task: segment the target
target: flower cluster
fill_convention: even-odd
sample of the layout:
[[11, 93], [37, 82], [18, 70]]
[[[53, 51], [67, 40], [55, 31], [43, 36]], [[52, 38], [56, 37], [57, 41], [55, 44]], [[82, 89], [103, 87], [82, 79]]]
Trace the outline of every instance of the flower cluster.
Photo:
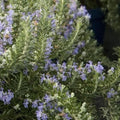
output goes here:
[[[61, 85], [55, 76], [51, 77], [48, 75], [45, 76], [44, 73], [41, 78], [41, 83], [40, 83], [41, 85], [46, 84], [48, 84], [50, 86], [52, 85], [51, 91], [52, 90], [56, 91], [54, 95], [51, 95], [45, 94], [43, 97], [43, 98], [36, 100], [33, 101], [29, 98], [27, 98], [25, 99], [23, 104], [26, 109], [30, 107], [30, 106], [34, 109], [36, 109], [36, 114], [37, 120], [45, 120], [49, 119], [49, 117], [48, 113], [45, 112], [50, 111], [54, 111], [53, 117], [54, 115], [56, 116], [64, 118], [67, 120], [73, 119], [67, 114], [69, 113], [65, 113], [66, 110], [65, 106], [62, 106], [63, 103], [62, 102], [60, 98], [60, 97], [64, 96], [64, 101], [66, 101], [72, 99], [73, 97], [72, 92], [70, 96], [69, 92], [63, 92], [65, 86]], [[60, 96], [59, 94], [60, 91]], [[50, 93], [52, 94], [52, 92]], [[60, 103], [61, 102], [61, 105]], [[62, 114], [64, 115], [61, 115]]]
[[0, 101], [3, 101], [5, 105], [6, 104], [10, 104], [10, 102], [12, 99], [13, 97], [14, 99], [14, 95], [9, 89], [8, 92], [4, 92], [2, 87], [0, 90]]
[[0, 55], [4, 53], [5, 49], [5, 47], [7, 44], [7, 43], [11, 45], [13, 43], [12, 38], [13, 40], [12, 35], [12, 30], [13, 26], [12, 28], [13, 23], [13, 19], [14, 11], [12, 10], [12, 6], [10, 5], [9, 4], [8, 9], [9, 9], [6, 16], [3, 16], [1, 20], [0, 18], [0, 34], [1, 32], [0, 37]]

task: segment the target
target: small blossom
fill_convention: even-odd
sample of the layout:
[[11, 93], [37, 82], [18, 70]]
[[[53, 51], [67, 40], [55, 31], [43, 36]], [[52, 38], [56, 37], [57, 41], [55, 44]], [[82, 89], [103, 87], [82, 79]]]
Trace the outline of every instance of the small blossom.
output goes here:
[[82, 80], [86, 80], [87, 79], [85, 74], [83, 72], [80, 76]]
[[86, 6], [82, 6], [78, 9], [77, 16], [85, 16], [87, 12], [87, 11], [85, 7]]
[[97, 66], [94, 66], [95, 71], [98, 73], [102, 74], [102, 73], [104, 69], [104, 67], [102, 66], [100, 62], [99, 61]]
[[24, 75], [28, 75], [28, 70], [26, 68], [23, 72]]
[[73, 12], [75, 12], [77, 9], [77, 4], [75, 0], [70, 0], [70, 13]]
[[32, 102], [32, 108], [37, 108], [38, 106], [38, 100], [34, 100], [36, 101]]
[[79, 53], [79, 49], [80, 48], [76, 47], [73, 52], [72, 54], [75, 55]]
[[51, 100], [50, 96], [46, 94], [44, 97], [46, 103], [50, 102]]
[[28, 108], [29, 101], [26, 99], [25, 99], [23, 104], [25, 108]]
[[71, 120], [72, 118], [67, 115], [69, 114], [65, 114], [63, 117], [67, 120]]
[[10, 104], [11, 99], [15, 96], [14, 95], [9, 89], [8, 92], [3, 92], [3, 88], [0, 92], [0, 100], [4, 102], [4, 104]]
[[72, 33], [73, 29], [73, 27], [71, 26], [67, 26], [66, 28], [65, 26], [64, 38], [67, 40], [71, 33]]
[[36, 65], [33, 66], [33, 71], [36, 71], [38, 68], [38, 66]]
[[114, 73], [114, 68], [112, 66], [111, 69], [108, 70], [108, 74], [111, 75]]
[[52, 42], [52, 38], [50, 37], [51, 38], [47, 38], [46, 45], [45, 58], [48, 58], [51, 52], [52, 47], [53, 49]]
[[107, 98], [115, 97], [113, 96], [117, 94], [117, 92], [115, 92], [115, 91], [112, 87], [108, 93], [107, 91]]

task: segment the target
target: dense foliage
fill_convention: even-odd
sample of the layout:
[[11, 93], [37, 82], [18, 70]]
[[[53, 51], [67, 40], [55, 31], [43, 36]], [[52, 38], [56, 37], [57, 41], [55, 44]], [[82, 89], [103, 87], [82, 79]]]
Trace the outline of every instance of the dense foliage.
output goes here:
[[5, 1], [1, 1], [0, 14], [0, 119], [3, 120], [51, 120], [97, 120], [101, 119], [114, 120], [119, 120], [119, 106], [115, 106], [119, 100], [119, 67], [113, 68], [111, 62], [107, 58], [103, 56], [102, 47], [98, 47], [96, 41], [94, 40], [93, 33], [89, 28], [89, 24], [90, 16], [83, 5], [78, 8], [78, 4], [77, 0], [41, 0], [29, 1], [23, 0], [17, 1], [15, 0]]

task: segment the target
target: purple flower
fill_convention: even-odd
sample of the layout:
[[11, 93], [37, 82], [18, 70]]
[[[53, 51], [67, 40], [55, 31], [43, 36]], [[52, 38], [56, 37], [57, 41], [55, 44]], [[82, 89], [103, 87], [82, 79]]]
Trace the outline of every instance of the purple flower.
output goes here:
[[99, 61], [97, 66], [94, 66], [94, 70], [98, 73], [102, 74], [102, 73], [104, 69], [104, 68]]
[[83, 48], [85, 45], [85, 41], [78, 43], [78, 47], [77, 45], [78, 48]]
[[51, 52], [52, 47], [53, 49], [52, 42], [52, 38], [50, 37], [51, 38], [47, 38], [46, 46], [45, 57], [46, 58], [48, 58]]
[[86, 6], [81, 6], [78, 11], [77, 14], [77, 16], [85, 16], [87, 12], [86, 8], [84, 7]]
[[41, 110], [37, 110], [36, 113], [37, 120], [41, 120], [42, 115], [42, 111]]
[[100, 77], [100, 80], [104, 80], [105, 78], [104, 74], [103, 76], [102, 74]]
[[28, 105], [29, 103], [27, 99], [25, 99], [23, 104], [25, 108], [28, 108]]
[[74, 62], [72, 66], [75, 71], [78, 71], [78, 67], [76, 63]]
[[38, 111], [37, 109], [36, 114], [37, 120], [47, 120], [48, 117], [47, 116], [44, 112], [43, 114], [44, 111], [43, 110], [44, 106], [43, 108], [43, 103], [40, 103], [40, 106], [38, 106]]
[[46, 59], [45, 61], [46, 63], [44, 68], [46, 69], [44, 70], [48, 70], [48, 69], [52, 61], [50, 59]]
[[72, 19], [69, 21], [69, 25], [72, 25], [73, 24], [73, 20]]
[[55, 75], [51, 78], [51, 81], [55, 82], [59, 82], [58, 81]]
[[55, 63], [51, 63], [50, 66], [52, 69], [58, 71], [58, 68], [56, 64]]
[[46, 106], [50, 109], [54, 108], [53, 107], [52, 103], [49, 102], [49, 104], [48, 102]]
[[66, 77], [63, 73], [62, 77], [62, 81], [66, 81], [67, 79], [67, 75]]
[[56, 20], [54, 18], [51, 22], [52, 29], [53, 31], [56, 26]]
[[87, 69], [88, 74], [89, 73], [93, 70], [90, 69], [93, 67], [92, 61], [90, 61], [86, 64], [85, 69]]
[[60, 112], [62, 112], [64, 110], [60, 107], [59, 107], [56, 109]]
[[86, 80], [87, 79], [85, 74], [83, 72], [80, 76], [82, 80]]
[[66, 28], [65, 26], [64, 38], [67, 40], [71, 33], [72, 33], [73, 29], [73, 27], [71, 26], [67, 26]]
[[14, 95], [9, 89], [8, 92], [3, 92], [3, 88], [1, 92], [0, 90], [0, 101], [1, 99], [4, 103], [5, 104], [10, 104], [11, 99], [15, 96]]
[[67, 67], [66, 66], [66, 62], [64, 62], [62, 63], [62, 67], [65, 71]]
[[75, 12], [77, 9], [77, 4], [75, 0], [70, 0], [70, 13], [73, 12]]
[[89, 13], [87, 11], [85, 6], [81, 6], [78, 10], [77, 15], [79, 17], [83, 17], [81, 16], [85, 17], [85, 19], [89, 20], [91, 17]]
[[38, 106], [38, 100], [34, 100], [36, 101], [32, 102], [32, 108], [37, 108]]
[[33, 66], [33, 71], [36, 71], [38, 68], [38, 66], [36, 65]]
[[91, 16], [88, 12], [85, 16], [85, 17], [87, 20], [91, 19]]
[[42, 74], [41, 79], [41, 83], [43, 83], [43, 82], [46, 78], [45, 79], [45, 74]]
[[6, 18], [7, 21], [9, 26], [12, 27], [13, 21], [13, 16], [14, 12], [11, 8], [8, 12], [8, 14]]
[[115, 92], [115, 91], [112, 87], [108, 93], [107, 91], [107, 98], [110, 98], [117, 94], [117, 92]]
[[23, 74], [28, 75], [28, 70], [26, 68], [24, 71], [23, 69]]
[[67, 120], [71, 120], [72, 118], [67, 115], [69, 114], [65, 114], [63, 117]]
[[69, 99], [71, 96], [69, 92], [66, 92], [66, 95]]
[[38, 110], [43, 111], [44, 105], [43, 107], [44, 104], [43, 103], [39, 103]]
[[47, 103], [51, 101], [51, 100], [50, 96], [46, 94], [44, 97], [45, 102]]
[[43, 113], [42, 116], [42, 120], [47, 120], [48, 119], [47, 115]]
[[111, 70], [113, 73], [114, 71], [114, 67], [111, 67], [110, 71]]
[[73, 53], [71, 54], [75, 55], [79, 53], [79, 48], [77, 46], [73, 51]]
[[11, 8], [8, 12], [9, 16], [13, 16], [14, 12]]

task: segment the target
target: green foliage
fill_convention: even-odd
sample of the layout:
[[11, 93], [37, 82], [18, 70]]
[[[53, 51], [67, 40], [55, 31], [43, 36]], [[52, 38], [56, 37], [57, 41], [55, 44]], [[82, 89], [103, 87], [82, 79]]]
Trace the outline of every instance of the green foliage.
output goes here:
[[[2, 29], [0, 35], [1, 39], [0, 48], [0, 106], [0, 120], [31, 120], [40, 119], [47, 120], [41, 117], [47, 116], [49, 120], [89, 120], [100, 119], [98, 118], [104, 114], [102, 113], [98, 114], [98, 111], [103, 107], [103, 113], [106, 108], [110, 112], [109, 106], [114, 103], [110, 100], [110, 104], [106, 104], [108, 101], [106, 94], [114, 85], [118, 81], [119, 75], [119, 69], [114, 72], [110, 69], [107, 74], [107, 72], [101, 64], [106, 65], [106, 66], [110, 63], [108, 59], [104, 57], [102, 51], [102, 47], [98, 47], [95, 40], [93, 38], [93, 32], [89, 28], [89, 15], [86, 10], [82, 11], [81, 8], [77, 9], [77, 1], [71, 1], [61, 0], [57, 1], [47, 0], [40, 0], [30, 1], [22, 0], [18, 1], [14, 0], [11, 0], [6, 3], [6, 7], [9, 4], [13, 5], [5, 8], [0, 15], [6, 18], [0, 19], [1, 23], [7, 24]], [[96, 108], [97, 104], [95, 98], [103, 98], [106, 106], [100, 106], [97, 110]], [[7, 44], [11, 34], [12, 38], [14, 44]], [[33, 106], [33, 101], [37, 101], [37, 107]], [[12, 28], [6, 33], [5, 31], [7, 27]], [[12, 91], [15, 97], [11, 97], [11, 93]], [[12, 16], [11, 15], [11, 9], [13, 9]], [[4, 16], [9, 16], [10, 20]], [[6, 40], [6, 44], [4, 46], [4, 40]], [[106, 118], [110, 115], [108, 114]], [[6, 34], [8, 37], [6, 38]], [[7, 91], [10, 89], [11, 91]], [[113, 107], [114, 109], [117, 107]]]
[[119, 31], [120, 29], [119, 18], [120, 20], [120, 13], [119, 15], [120, 11], [120, 1], [118, 0], [101, 0], [103, 3], [103, 8], [106, 13], [106, 21], [114, 30]]

